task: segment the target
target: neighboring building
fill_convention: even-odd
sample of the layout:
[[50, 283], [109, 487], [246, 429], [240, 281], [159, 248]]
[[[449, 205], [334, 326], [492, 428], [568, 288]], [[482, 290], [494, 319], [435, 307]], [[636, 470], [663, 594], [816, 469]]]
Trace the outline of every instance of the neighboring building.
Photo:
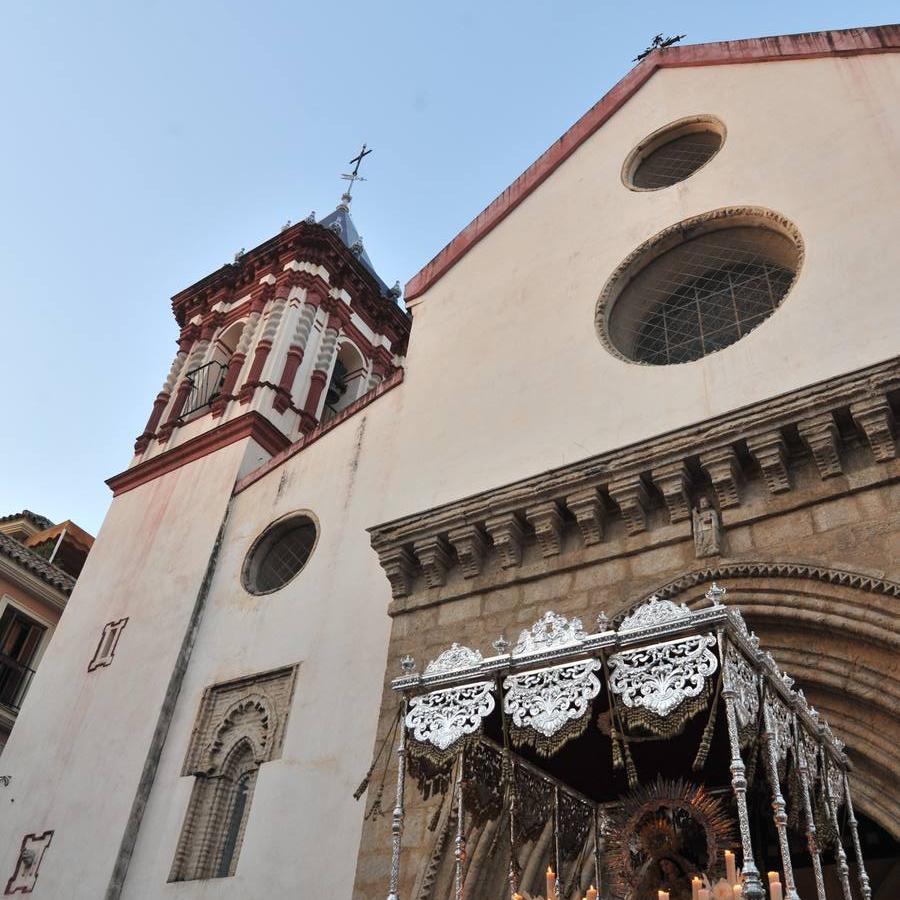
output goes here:
[[57, 526], [44, 517], [26, 510], [20, 513], [0, 517], [0, 753], [6, 743], [39, 662], [44, 654], [93, 542], [92, 537], [69, 520]]
[[[714, 579], [847, 742], [875, 898], [896, 897], [900, 726], [897, 721], [898, 475], [895, 417], [900, 385], [897, 229], [900, 26], [672, 48], [650, 54], [406, 285], [407, 316], [364, 252], [344, 198], [334, 214], [292, 226], [174, 297], [178, 351], [127, 470], [110, 479], [112, 505], [3, 759], [11, 781], [0, 795], [0, 868], [8, 890], [49, 898], [382, 898], [391, 872], [391, 817], [367, 816], [352, 795], [398, 712], [390, 682], [407, 654], [423, 665], [456, 639], [485, 653], [502, 631], [509, 640], [549, 609], [592, 623], [601, 610], [618, 619], [656, 591], [696, 607]], [[400, 896], [406, 900], [444, 897], [454, 860], [443, 789], [425, 799], [409, 782]], [[495, 828], [466, 835], [473, 874], [493, 887], [507, 849]], [[806, 900], [810, 860], [800, 839], [791, 845]], [[389, 810], [394, 786], [388, 774], [380, 805]], [[765, 841], [758, 864], [772, 864]]]

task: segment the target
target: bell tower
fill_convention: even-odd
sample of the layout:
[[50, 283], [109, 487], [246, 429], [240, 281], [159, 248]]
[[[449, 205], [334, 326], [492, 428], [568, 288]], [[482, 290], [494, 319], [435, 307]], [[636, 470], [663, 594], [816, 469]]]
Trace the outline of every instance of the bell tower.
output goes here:
[[376, 272], [350, 214], [352, 182], [359, 179], [357, 158], [353, 174], [345, 176], [351, 183], [334, 211], [317, 221], [314, 213], [248, 252], [240, 251], [230, 263], [172, 297], [172, 309], [180, 329], [177, 352], [141, 435], [135, 440], [135, 456], [128, 470], [108, 482], [115, 492], [126, 490], [179, 464], [249, 436], [270, 456], [327, 423], [401, 368], [410, 329], [409, 318], [399, 305], [400, 285], [389, 288]]

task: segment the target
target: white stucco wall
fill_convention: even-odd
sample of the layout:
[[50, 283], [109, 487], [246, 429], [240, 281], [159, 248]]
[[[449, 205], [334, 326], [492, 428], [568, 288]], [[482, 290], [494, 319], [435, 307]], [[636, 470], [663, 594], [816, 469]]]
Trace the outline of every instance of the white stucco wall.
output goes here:
[[[409, 459], [395, 468], [391, 491], [399, 515], [639, 440], [893, 356], [899, 347], [900, 309], [896, 296], [900, 259], [894, 248], [900, 198], [900, 65], [896, 54], [872, 56], [662, 70], [542, 185], [413, 305], [414, 324], [404, 388], [409, 412], [397, 426], [415, 443]], [[764, 206], [789, 218], [803, 234], [807, 258], [796, 284], [780, 308], [744, 340], [703, 360], [676, 366], [641, 366], [616, 359], [602, 347], [593, 328], [596, 301], [607, 279], [633, 249], [668, 226], [722, 206]], [[720, 117], [729, 132], [723, 148], [711, 162], [682, 184], [654, 192], [633, 192], [623, 186], [620, 175], [624, 158], [644, 137], [670, 121], [706, 112]]]
[[[405, 382], [235, 497], [206, 609], [122, 894], [125, 898], [301, 897], [314, 872], [323, 878], [322, 897], [350, 897], [363, 806], [351, 794], [369, 765], [384, 675], [389, 587], [368, 542], [365, 527], [602, 452], [887, 358], [897, 352], [899, 260], [894, 248], [900, 193], [897, 163], [900, 58], [888, 55], [661, 71], [546, 182], [416, 303]], [[15, 811], [0, 818], [0, 875], [8, 878], [22, 834], [56, 828], [36, 896], [102, 897], [186, 616], [196, 594], [242, 453], [240, 443], [116, 499], [4, 757], [4, 769], [14, 776]], [[677, 367], [643, 367], [617, 360], [602, 347], [593, 327], [596, 298], [612, 270], [642, 241], [679, 220], [732, 204], [768, 207], [790, 218], [803, 234], [807, 256], [799, 280], [782, 307], [747, 338], [715, 356]], [[295, 662], [301, 663], [281, 759], [262, 765], [235, 878], [165, 885], [192, 785], [179, 774], [204, 686]], [[687, 182], [658, 192], [632, 193], [620, 183], [622, 160], [641, 139], [667, 122], [698, 113], [716, 114], [729, 134], [720, 155]], [[320, 542], [306, 569], [280, 592], [255, 599], [242, 589], [238, 572], [250, 543], [273, 520], [297, 508], [312, 510], [321, 524]], [[131, 615], [113, 666], [86, 678], [84, 671], [104, 621]]]
[[[53, 843], [40, 870], [36, 897], [100, 898], [105, 892], [168, 682], [245, 447], [236, 444], [115, 499], [31, 687], [2, 758], [2, 771], [13, 779], [0, 798], [0, 876], [4, 884], [13, 871], [23, 835], [54, 829]], [[86, 673], [105, 623], [129, 616], [112, 666]]]

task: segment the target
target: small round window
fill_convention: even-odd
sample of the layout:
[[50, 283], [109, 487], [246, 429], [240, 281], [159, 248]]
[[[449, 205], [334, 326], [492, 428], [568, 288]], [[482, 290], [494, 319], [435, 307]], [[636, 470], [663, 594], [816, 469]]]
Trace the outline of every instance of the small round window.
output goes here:
[[681, 120], [666, 126], [646, 138], [628, 157], [623, 168], [623, 180], [628, 187], [634, 190], [657, 190], [683, 181], [706, 164], [719, 150], [724, 142], [725, 128], [719, 120], [708, 116], [699, 116]]
[[302, 570], [309, 558], [316, 543], [318, 532], [315, 522], [307, 515], [293, 515], [272, 525], [256, 540], [248, 553], [243, 567], [242, 578], [245, 588], [252, 594], [266, 594], [282, 588]]
[[602, 339], [620, 358], [655, 366], [693, 361], [732, 344], [748, 334], [776, 310], [792, 286], [802, 261], [802, 244], [796, 229], [787, 221], [767, 210], [725, 209], [680, 223], [646, 242], [623, 263], [605, 286], [597, 308], [597, 325]]

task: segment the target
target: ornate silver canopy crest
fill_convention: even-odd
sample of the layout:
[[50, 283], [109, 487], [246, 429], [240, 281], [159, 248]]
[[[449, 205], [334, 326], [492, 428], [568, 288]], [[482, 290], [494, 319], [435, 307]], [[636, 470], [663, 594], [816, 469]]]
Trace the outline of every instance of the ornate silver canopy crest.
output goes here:
[[517, 727], [530, 727], [546, 737], [551, 737], [570, 721], [579, 719], [586, 714], [590, 701], [599, 694], [601, 686], [600, 681], [594, 673], [602, 669], [602, 664], [595, 658], [571, 664], [508, 676], [504, 682], [504, 709]]
[[478, 665], [482, 660], [482, 653], [454, 642], [449, 649], [442, 652], [436, 659], [429, 662], [424, 671], [425, 676], [448, 673]]
[[698, 696], [704, 689], [705, 679], [717, 670], [717, 657], [709, 648], [716, 644], [714, 635], [697, 635], [613, 655], [608, 660], [613, 671], [610, 680], [610, 690], [621, 697], [626, 707], [642, 707], [662, 717], [667, 716], [686, 699]]
[[642, 629], [666, 624], [680, 620], [689, 619], [692, 614], [685, 604], [677, 605], [669, 599], [662, 600], [653, 594], [650, 598], [625, 618], [618, 629], [622, 631]]
[[725, 662], [724, 680], [725, 688], [735, 693], [735, 711], [740, 728], [745, 728], [756, 721], [759, 710], [759, 681], [758, 676], [739, 651], [729, 643], [726, 651]]
[[474, 733], [480, 728], [482, 720], [493, 711], [495, 704], [493, 694], [494, 686], [493, 682], [478, 682], [471, 684], [436, 691], [410, 699], [410, 709], [405, 718], [406, 725], [417, 741], [429, 743], [441, 750], [445, 750], [461, 737]]
[[514, 657], [540, 652], [582, 641], [587, 635], [579, 618], [568, 619], [564, 616], [549, 611], [530, 628], [522, 631], [512, 653]]

